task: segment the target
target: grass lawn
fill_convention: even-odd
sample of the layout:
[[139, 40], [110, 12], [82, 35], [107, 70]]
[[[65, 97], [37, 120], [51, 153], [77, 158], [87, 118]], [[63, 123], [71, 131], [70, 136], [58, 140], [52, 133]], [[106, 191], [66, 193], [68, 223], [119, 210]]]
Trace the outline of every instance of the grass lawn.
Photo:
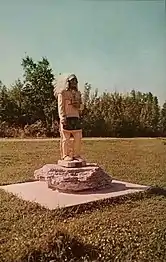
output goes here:
[[[46, 261], [65, 261], [69, 262], [76, 261], [96, 261], [145, 262], [143, 261], [152, 262], [166, 261], [166, 198], [162, 195], [158, 195], [138, 194], [137, 198], [133, 199], [127, 198], [126, 200], [116, 204], [107, 203], [98, 205], [94, 208], [89, 207], [87, 211], [81, 212], [81, 207], [76, 210], [70, 208], [66, 211], [50, 211], [34, 203], [28, 203], [19, 199], [16, 197], [1, 190], [0, 195], [0, 262]], [[165, 140], [159, 139], [150, 140], [127, 140], [87, 141], [83, 142], [83, 154], [88, 161], [97, 162], [115, 178], [135, 183], [162, 187], [166, 187], [166, 144]], [[10, 142], [0, 142], [0, 185], [26, 181], [33, 179], [33, 171], [48, 163], [53, 163], [58, 160], [59, 152], [59, 145], [57, 141]]]

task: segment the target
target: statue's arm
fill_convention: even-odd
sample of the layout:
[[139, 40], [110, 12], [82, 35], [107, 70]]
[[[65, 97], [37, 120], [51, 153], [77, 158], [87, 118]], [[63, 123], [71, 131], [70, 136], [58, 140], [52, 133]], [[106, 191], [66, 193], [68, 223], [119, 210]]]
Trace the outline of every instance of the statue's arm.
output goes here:
[[58, 111], [59, 117], [61, 122], [64, 122], [66, 118], [65, 109], [64, 97], [63, 94], [58, 94]]
[[84, 105], [81, 93], [80, 91], [80, 111], [83, 111], [84, 109]]

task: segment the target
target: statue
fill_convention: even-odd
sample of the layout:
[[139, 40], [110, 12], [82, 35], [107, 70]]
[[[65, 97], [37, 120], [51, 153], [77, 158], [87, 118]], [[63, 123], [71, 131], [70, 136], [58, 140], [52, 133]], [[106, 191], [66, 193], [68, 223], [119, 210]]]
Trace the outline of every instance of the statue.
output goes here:
[[[61, 160], [70, 161], [77, 160], [82, 161], [80, 154], [81, 147], [82, 131], [80, 117], [80, 113], [83, 109], [83, 106], [81, 97], [81, 93], [78, 89], [78, 82], [77, 77], [73, 74], [63, 74], [58, 77], [54, 91], [54, 95], [58, 97], [58, 112], [60, 120], [59, 128], [60, 132], [60, 142]], [[70, 137], [74, 139], [73, 143], [71, 143]]]
[[[58, 110], [60, 121], [59, 127], [60, 133], [60, 142], [61, 160], [59, 160], [57, 164], [49, 164], [45, 165], [41, 168], [35, 171], [34, 175], [36, 179], [40, 180], [44, 180], [47, 182], [48, 188], [62, 192], [70, 193], [87, 191], [89, 190], [90, 192], [103, 189], [109, 189], [112, 181], [112, 178], [100, 167], [94, 163], [86, 163], [86, 161], [81, 158], [80, 153], [81, 147], [82, 131], [80, 117], [80, 113], [83, 109], [83, 105], [80, 92], [78, 89], [78, 82], [77, 78], [74, 74], [70, 74], [66, 75], [63, 74], [58, 77], [55, 87], [54, 91], [54, 95], [58, 97]], [[71, 147], [70, 139], [72, 135], [74, 139], [74, 142]]]

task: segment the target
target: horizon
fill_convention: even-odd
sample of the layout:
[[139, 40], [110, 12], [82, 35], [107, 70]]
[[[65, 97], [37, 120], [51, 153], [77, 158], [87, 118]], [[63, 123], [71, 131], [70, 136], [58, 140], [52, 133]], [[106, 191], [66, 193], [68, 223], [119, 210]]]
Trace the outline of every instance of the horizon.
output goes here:
[[41, 0], [39, 5], [30, 0], [26, 3], [19, 0], [12, 2], [0, 0], [1, 7], [0, 12], [0, 30], [1, 34], [0, 57], [0, 80], [8, 87], [12, 84], [19, 78], [22, 80], [22, 73], [21, 60], [27, 55], [38, 61], [43, 57], [47, 57], [54, 74], [72, 72], [77, 75], [82, 89], [85, 82], [91, 83], [93, 90], [98, 89], [99, 93], [116, 91], [121, 93], [125, 93], [129, 92], [133, 89], [145, 93], [150, 92], [158, 98], [161, 105], [166, 101], [166, 31], [165, 8], [164, 1], [120, 1], [70, 0], [70, 4], [68, 0], [47, 1]]

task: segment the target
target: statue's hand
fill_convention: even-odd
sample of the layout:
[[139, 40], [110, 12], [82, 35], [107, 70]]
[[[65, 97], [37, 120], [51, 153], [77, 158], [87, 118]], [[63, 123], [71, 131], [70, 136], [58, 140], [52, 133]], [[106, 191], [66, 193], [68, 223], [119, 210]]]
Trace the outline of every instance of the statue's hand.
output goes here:
[[80, 107], [80, 103], [77, 101], [73, 101], [75, 102], [72, 102], [73, 107], [78, 108]]

